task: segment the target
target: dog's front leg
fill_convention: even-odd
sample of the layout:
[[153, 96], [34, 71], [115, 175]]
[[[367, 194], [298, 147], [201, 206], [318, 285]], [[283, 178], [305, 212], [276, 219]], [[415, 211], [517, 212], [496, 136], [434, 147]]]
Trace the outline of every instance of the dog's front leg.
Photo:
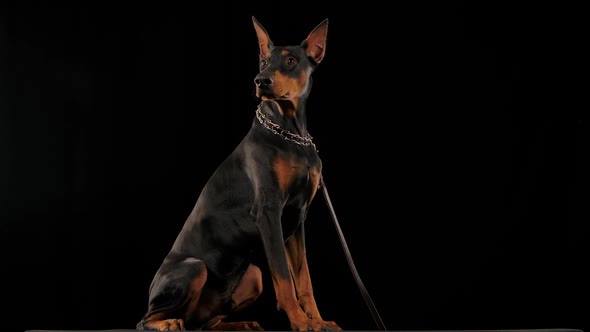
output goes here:
[[277, 301], [277, 308], [284, 311], [287, 315], [291, 325], [292, 330], [305, 331], [313, 330], [318, 332], [323, 327], [316, 321], [309, 318], [298, 304], [296, 295], [288, 264], [281, 223], [281, 205], [278, 201], [276, 204], [266, 204], [259, 206], [256, 216], [257, 224], [261, 237], [268, 262]]
[[314, 296], [305, 248], [304, 225], [303, 220], [294, 234], [286, 241], [286, 249], [289, 265], [294, 282], [299, 304], [305, 312], [308, 317], [313, 320], [319, 322], [323, 330], [328, 330], [337, 331], [342, 330], [334, 321], [324, 321], [319, 312]]

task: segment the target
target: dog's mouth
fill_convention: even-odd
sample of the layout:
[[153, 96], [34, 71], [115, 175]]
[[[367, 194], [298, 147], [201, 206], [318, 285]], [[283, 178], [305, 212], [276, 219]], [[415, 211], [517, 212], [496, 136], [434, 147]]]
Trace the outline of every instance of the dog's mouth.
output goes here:
[[261, 99], [264, 100], [286, 100], [290, 99], [291, 95], [290, 93], [286, 93], [281, 95], [277, 95], [269, 91], [267, 92], [261, 91], [259, 90], [258, 94]]

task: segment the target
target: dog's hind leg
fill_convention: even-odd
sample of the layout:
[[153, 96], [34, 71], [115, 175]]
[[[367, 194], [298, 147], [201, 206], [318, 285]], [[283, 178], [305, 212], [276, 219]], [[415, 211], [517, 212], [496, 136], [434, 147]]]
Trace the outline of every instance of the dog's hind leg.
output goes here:
[[[232, 293], [231, 298], [231, 312], [236, 312], [250, 306], [259, 296], [263, 289], [262, 276], [261, 271], [256, 265], [250, 264], [241, 278], [237, 286]], [[255, 321], [227, 322], [221, 320], [227, 316], [219, 316], [210, 321], [204, 329], [208, 330], [227, 331], [260, 331], [264, 329]]]
[[192, 317], [197, 307], [198, 302], [201, 296], [204, 285], [207, 279], [207, 269], [204, 262], [195, 258], [189, 257], [176, 257], [172, 255], [165, 259], [155, 276], [150, 287], [149, 304], [148, 311], [141, 321], [137, 324], [136, 329], [141, 330], [176, 331], [185, 330], [185, 322]]

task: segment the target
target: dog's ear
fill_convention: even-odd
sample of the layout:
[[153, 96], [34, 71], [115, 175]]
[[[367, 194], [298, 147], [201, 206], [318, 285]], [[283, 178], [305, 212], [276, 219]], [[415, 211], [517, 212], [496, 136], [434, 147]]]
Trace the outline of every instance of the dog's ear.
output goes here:
[[262, 59], [273, 45], [272, 41], [271, 41], [267, 32], [262, 25], [258, 22], [254, 16], [252, 16], [252, 19], [257, 36], [260, 50], [260, 59]]
[[328, 19], [326, 19], [313, 29], [306, 39], [302, 42], [302, 46], [305, 48], [307, 56], [311, 58], [318, 65], [323, 59], [325, 55], [328, 26]]

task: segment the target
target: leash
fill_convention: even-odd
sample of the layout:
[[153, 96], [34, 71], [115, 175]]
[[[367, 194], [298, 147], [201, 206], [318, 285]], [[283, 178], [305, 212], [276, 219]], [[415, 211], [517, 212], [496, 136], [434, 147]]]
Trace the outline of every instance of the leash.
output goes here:
[[368, 307], [379, 330], [386, 331], [387, 330], [374, 304], [357, 271], [344, 237], [338, 221], [333, 207], [325, 184], [322, 176], [320, 177], [320, 183], [324, 197], [328, 206], [334, 223], [347, 260], [349, 266], [353, 274], [355, 280]]

